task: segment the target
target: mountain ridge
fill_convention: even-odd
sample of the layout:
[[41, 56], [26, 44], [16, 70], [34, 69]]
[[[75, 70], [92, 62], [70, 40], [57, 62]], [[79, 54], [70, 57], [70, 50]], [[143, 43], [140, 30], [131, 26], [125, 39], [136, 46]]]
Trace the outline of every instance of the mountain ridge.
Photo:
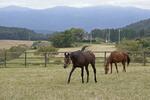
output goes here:
[[42, 9], [32, 9], [24, 7], [12, 6], [11, 6], [4, 8], [0, 8], [0, 18], [1, 22], [0, 23], [1, 26], [23, 27], [35, 30], [41, 30], [56, 31], [60, 31], [73, 27], [79, 27], [84, 29], [87, 31], [91, 30], [94, 28], [118, 28], [123, 27], [129, 24], [145, 19], [150, 18], [150, 10], [131, 7], [127, 7], [107, 6], [100, 6], [90, 7], [78, 8], [62, 6], [50, 8]]

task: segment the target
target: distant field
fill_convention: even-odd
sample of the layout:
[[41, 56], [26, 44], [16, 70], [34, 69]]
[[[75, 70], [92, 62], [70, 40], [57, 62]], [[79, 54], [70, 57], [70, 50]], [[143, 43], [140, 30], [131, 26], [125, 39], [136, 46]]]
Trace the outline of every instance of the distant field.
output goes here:
[[[150, 67], [138, 66], [130, 65], [132, 66], [127, 67], [127, 71], [126, 73], [122, 72], [122, 67], [119, 67], [119, 74], [116, 73], [115, 68], [113, 68], [113, 74], [105, 75], [104, 72], [102, 65], [97, 65], [97, 77], [98, 83], [95, 84], [93, 78], [93, 72], [91, 68], [92, 67], [89, 67], [90, 71], [90, 80], [88, 84], [82, 84], [81, 81], [80, 73], [80, 69], [76, 69], [72, 76], [71, 82], [68, 86], [67, 81], [68, 75], [71, 69], [71, 67], [67, 68], [68, 69], [63, 69], [62, 65], [52, 65], [46, 68], [0, 68], [0, 100], [149, 100], [150, 96]], [[85, 75], [85, 80], [86, 78], [86, 73]]]
[[26, 44], [27, 46], [31, 46], [33, 43], [33, 41], [29, 41], [15, 40], [0, 40], [0, 49], [4, 49], [3, 48], [7, 49], [11, 47], [12, 46], [16, 46], [20, 44]]
[[[12, 46], [16, 46], [20, 44], [26, 44], [27, 46], [31, 46], [33, 43], [33, 41], [29, 41], [15, 40], [0, 40], [0, 49], [5, 48], [6, 48], [6, 49], [11, 47]], [[87, 44], [83, 44], [83, 46], [86, 45], [90, 46], [86, 49], [88, 50], [95, 51], [112, 51], [116, 50], [115, 45], [111, 44], [112, 45], [106, 44], [93, 44], [91, 45]], [[79, 50], [83, 47], [81, 45], [80, 47], [76, 47], [66, 48], [61, 48], [60, 47], [59, 52], [69, 51], [68, 52]]]
[[[116, 50], [116, 49], [115, 45], [111, 44], [91, 44], [93, 45], [84, 44], [90, 46], [86, 49], [88, 50], [95, 51], [112, 51]], [[75, 47], [69, 48], [62, 48], [58, 50], [61, 52], [68, 51], [68, 52], [72, 51], [81, 50], [81, 49], [83, 46], [79, 47]]]
[[[90, 46], [85, 49], [88, 50], [95, 52], [93, 51], [103, 52], [108, 51], [112, 51], [116, 50], [116, 48], [114, 44], [94, 44], [90, 45], [87, 46]], [[76, 47], [72, 48], [74, 47], [70, 48], [61, 48], [60, 47], [59, 52], [70, 52], [78, 50], [82, 50], [81, 49], [83, 46], [79, 47]], [[104, 53], [99, 54], [101, 53], [96, 53], [98, 54], [94, 54], [98, 57], [104, 57]], [[63, 54], [59, 54], [58, 56], [63, 56]], [[107, 53], [107, 57], [109, 54], [110, 53]], [[86, 43], [85, 45], [87, 45]]]

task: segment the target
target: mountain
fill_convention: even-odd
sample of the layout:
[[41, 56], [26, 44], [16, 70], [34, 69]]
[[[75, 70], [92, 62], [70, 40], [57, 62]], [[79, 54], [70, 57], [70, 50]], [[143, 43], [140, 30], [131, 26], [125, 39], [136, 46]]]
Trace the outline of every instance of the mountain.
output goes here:
[[122, 27], [131, 23], [145, 19], [150, 18], [150, 10], [136, 8], [128, 7], [105, 6], [89, 7], [82, 8], [64, 7], [57, 7], [45, 9], [33, 9], [22, 7], [12, 6], [11, 6], [4, 8], [0, 8], [0, 25], [4, 26], [23, 27], [35, 30], [55, 31], [65, 30], [65, 29], [73, 27], [78, 27], [83, 28], [87, 31], [89, 31], [93, 29], [94, 28], [115, 28]]
[[129, 25], [128, 25], [125, 27], [123, 28], [130, 29], [134, 30], [139, 31], [144, 29], [145, 31], [150, 32], [150, 18], [148, 19], [142, 20], [135, 23], [133, 23]]
[[7, 6], [9, 7], [1, 8], [0, 11], [23, 11], [32, 10], [30, 8], [24, 7], [12, 6]]

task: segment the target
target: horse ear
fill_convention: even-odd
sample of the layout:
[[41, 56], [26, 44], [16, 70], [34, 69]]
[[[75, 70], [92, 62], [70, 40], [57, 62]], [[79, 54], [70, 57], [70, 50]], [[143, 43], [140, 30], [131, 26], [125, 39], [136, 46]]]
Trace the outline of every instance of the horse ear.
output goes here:
[[65, 56], [69, 56], [71, 54], [67, 52], [64, 53]]
[[67, 55], [69, 56], [70, 55], [69, 51]]
[[66, 56], [66, 52], [65, 51], [64, 56]]

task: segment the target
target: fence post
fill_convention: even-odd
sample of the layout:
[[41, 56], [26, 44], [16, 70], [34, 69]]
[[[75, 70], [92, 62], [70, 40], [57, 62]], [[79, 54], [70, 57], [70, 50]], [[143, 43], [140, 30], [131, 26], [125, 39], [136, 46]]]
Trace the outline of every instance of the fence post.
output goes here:
[[25, 69], [27, 65], [27, 52], [25, 50]]
[[45, 67], [47, 67], [47, 53], [44, 53], [45, 59]]
[[106, 62], [106, 50], [104, 53], [104, 66]]
[[5, 51], [4, 58], [4, 65], [6, 69], [7, 60], [6, 62], [7, 58], [7, 51]]
[[143, 55], [143, 65], [146, 66], [146, 52], [144, 50]]

